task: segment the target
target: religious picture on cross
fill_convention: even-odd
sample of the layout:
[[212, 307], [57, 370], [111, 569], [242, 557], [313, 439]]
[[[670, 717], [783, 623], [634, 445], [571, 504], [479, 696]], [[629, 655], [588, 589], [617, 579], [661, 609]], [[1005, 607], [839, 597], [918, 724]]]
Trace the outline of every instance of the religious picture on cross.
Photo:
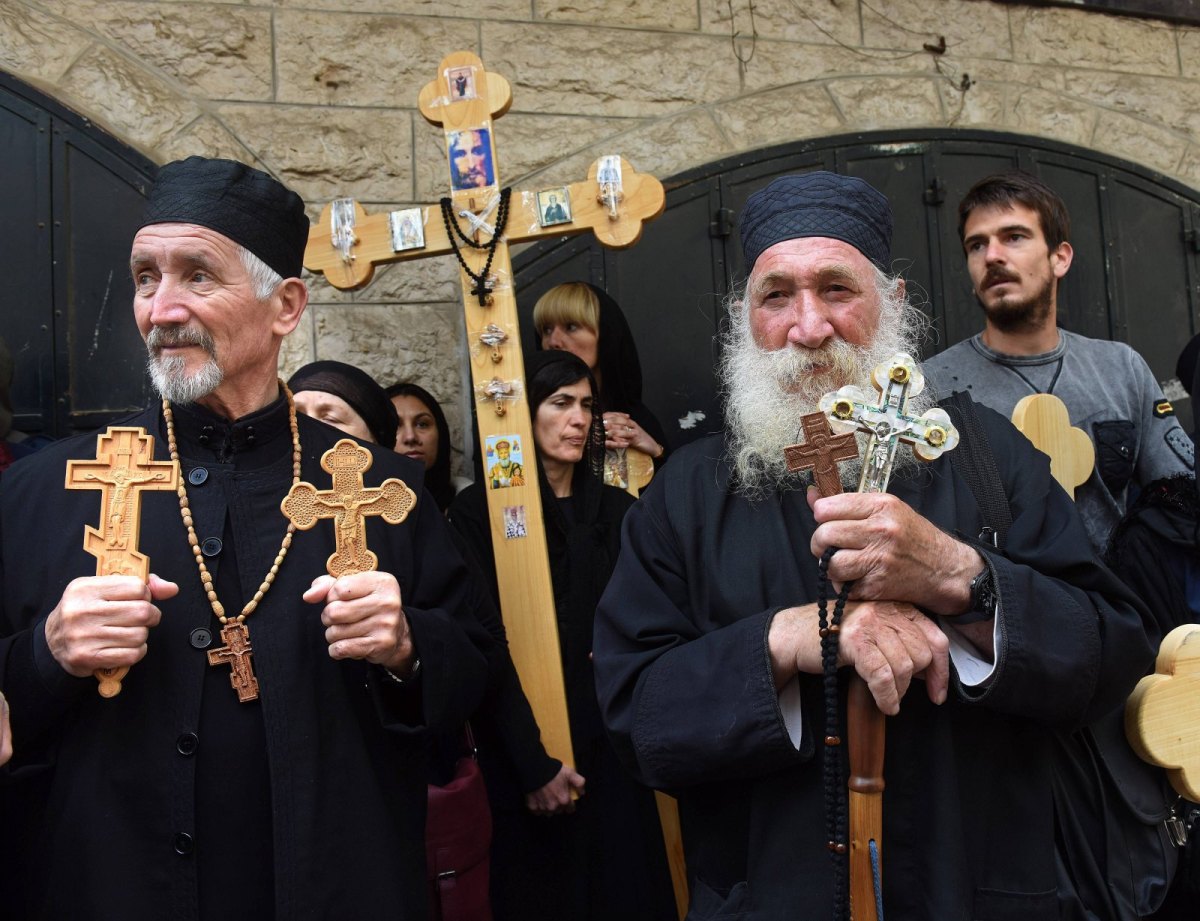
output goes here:
[[391, 212], [388, 214], [393, 252], [400, 252], [425, 247], [423, 216], [423, 208], [410, 208]]
[[456, 191], [487, 188], [496, 184], [489, 129], [481, 127], [448, 133], [447, 144], [452, 189]]
[[564, 187], [542, 190], [537, 192], [539, 222], [540, 226], [545, 227], [572, 222], [569, 191]]
[[485, 463], [488, 485], [493, 489], [525, 485], [523, 456], [520, 438], [515, 435], [498, 435], [487, 437]]
[[446, 78], [450, 91], [450, 98], [452, 102], [477, 98], [473, 67], [460, 67], [448, 68], [446, 72]]

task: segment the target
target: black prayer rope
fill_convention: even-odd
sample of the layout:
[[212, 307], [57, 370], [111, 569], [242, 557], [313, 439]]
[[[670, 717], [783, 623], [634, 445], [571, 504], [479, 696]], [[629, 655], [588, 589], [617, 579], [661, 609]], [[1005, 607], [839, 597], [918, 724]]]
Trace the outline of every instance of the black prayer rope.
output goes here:
[[[481, 308], [489, 305], [490, 288], [487, 283], [495, 253], [507, 223], [511, 191], [510, 187], [501, 188], [494, 233], [487, 243], [478, 243], [470, 236], [463, 232], [453, 214], [451, 198], [445, 197], [440, 199], [441, 212], [450, 246], [463, 270], [475, 283], [470, 292], [477, 297]], [[472, 248], [487, 251], [487, 259], [481, 272], [477, 274], [468, 266], [460, 251], [459, 239]]]
[[818, 620], [820, 629], [825, 720], [825, 756], [823, 760], [823, 789], [826, 819], [827, 844], [833, 869], [833, 921], [845, 921], [849, 918], [848, 797], [844, 748], [841, 738], [837, 665], [840, 627], [852, 582], [846, 582], [836, 598], [832, 618], [828, 612], [828, 563], [839, 548], [831, 547], [826, 549], [818, 563]]

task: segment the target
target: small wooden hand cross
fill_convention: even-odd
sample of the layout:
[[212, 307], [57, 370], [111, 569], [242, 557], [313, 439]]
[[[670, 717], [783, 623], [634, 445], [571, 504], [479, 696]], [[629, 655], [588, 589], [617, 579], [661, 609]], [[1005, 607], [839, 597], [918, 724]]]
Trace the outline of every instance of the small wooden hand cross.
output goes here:
[[366, 488], [363, 483], [363, 473], [372, 466], [371, 452], [351, 439], [341, 439], [322, 457], [321, 466], [333, 476], [333, 489], [320, 491], [307, 482], [296, 483], [281, 503], [282, 513], [300, 529], [308, 530], [323, 518], [334, 518], [336, 550], [327, 560], [327, 571], [336, 578], [348, 574], [375, 570], [379, 558], [366, 547], [365, 516], [382, 516], [389, 524], [400, 524], [416, 504], [416, 495], [399, 479], [389, 478], [376, 488]]
[[[179, 482], [179, 471], [174, 461], [153, 461], [154, 440], [142, 427], [112, 427], [97, 437], [97, 457], [93, 460], [71, 460], [67, 462], [65, 488], [70, 489], [101, 489], [100, 529], [85, 525], [84, 550], [97, 558], [96, 575], [133, 575], [145, 581], [149, 576], [150, 557], [138, 552], [141, 492], [145, 490], [176, 490]], [[121, 681], [130, 669], [123, 667], [98, 669], [93, 673], [100, 683], [98, 692], [105, 697], [113, 697], [121, 691]]]

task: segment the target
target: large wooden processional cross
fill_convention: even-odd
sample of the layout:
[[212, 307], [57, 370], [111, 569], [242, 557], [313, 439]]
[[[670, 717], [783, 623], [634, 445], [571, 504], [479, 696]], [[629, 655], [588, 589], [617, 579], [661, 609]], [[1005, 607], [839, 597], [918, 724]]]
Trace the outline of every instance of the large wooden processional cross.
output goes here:
[[550, 754], [574, 766], [529, 408], [526, 403], [516, 300], [507, 243], [591, 231], [606, 247], [625, 248], [638, 241], [643, 223], [660, 215], [666, 205], [663, 187], [655, 177], [637, 173], [621, 156], [604, 156], [591, 166], [587, 180], [550, 188], [514, 191], [501, 186], [492, 121], [507, 112], [512, 100], [511, 86], [503, 76], [486, 70], [477, 55], [459, 51], [441, 60], [437, 77], [419, 92], [419, 109], [427, 121], [444, 129], [452, 194], [436, 204], [371, 216], [350, 198], [328, 204], [310, 235], [304, 266], [340, 289], [358, 289], [370, 282], [376, 265], [453, 253], [459, 262], [477, 415], [501, 604], [512, 656]]

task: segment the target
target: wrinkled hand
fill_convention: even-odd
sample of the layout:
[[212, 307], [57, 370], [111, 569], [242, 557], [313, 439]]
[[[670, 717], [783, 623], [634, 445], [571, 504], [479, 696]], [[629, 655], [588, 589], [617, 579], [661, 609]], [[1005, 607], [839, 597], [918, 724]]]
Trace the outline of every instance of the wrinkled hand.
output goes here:
[[11, 728], [9, 707], [4, 695], [0, 692], [0, 766], [4, 765], [12, 756], [13, 752], [11, 734]]
[[147, 654], [149, 630], [160, 622], [161, 612], [155, 603], [175, 596], [179, 590], [177, 585], [151, 574], [147, 583], [133, 576], [100, 576], [77, 578], [68, 585], [60, 601], [46, 620], [45, 634], [51, 653], [61, 667], [74, 677], [86, 677], [101, 668], [115, 668], [134, 665]]
[[[895, 714], [914, 677], [924, 678], [929, 699], [937, 705], [945, 701], [949, 680], [949, 644], [945, 635], [935, 623], [910, 604], [885, 601], [848, 602], [841, 623], [838, 647], [838, 666], [852, 666], [867, 684], [880, 710], [889, 715]], [[816, 604], [781, 610], [772, 621], [768, 634], [768, 643], [776, 686], [780, 688], [797, 673], [822, 674]]]
[[818, 525], [811, 542], [811, 550], [818, 559], [829, 546], [840, 548], [829, 564], [829, 579], [838, 584], [854, 580], [850, 599], [906, 601], [938, 614], [953, 615], [964, 613], [970, 604], [969, 585], [973, 578], [985, 565], [978, 551], [948, 535], [897, 498], [885, 493], [849, 493], [820, 498], [816, 490], [810, 487], [808, 499]]
[[572, 813], [575, 809], [575, 803], [571, 795], [573, 789], [579, 797], [584, 795], [585, 778], [564, 764], [554, 778], [544, 786], [525, 795], [525, 805], [534, 815], [547, 816], [564, 813]]
[[372, 571], [343, 576], [337, 580], [327, 574], [316, 579], [303, 595], [305, 602], [325, 604], [321, 618], [332, 659], [359, 659], [383, 666], [402, 677], [411, 669], [415, 652], [407, 618], [402, 609], [400, 587], [391, 573]]

